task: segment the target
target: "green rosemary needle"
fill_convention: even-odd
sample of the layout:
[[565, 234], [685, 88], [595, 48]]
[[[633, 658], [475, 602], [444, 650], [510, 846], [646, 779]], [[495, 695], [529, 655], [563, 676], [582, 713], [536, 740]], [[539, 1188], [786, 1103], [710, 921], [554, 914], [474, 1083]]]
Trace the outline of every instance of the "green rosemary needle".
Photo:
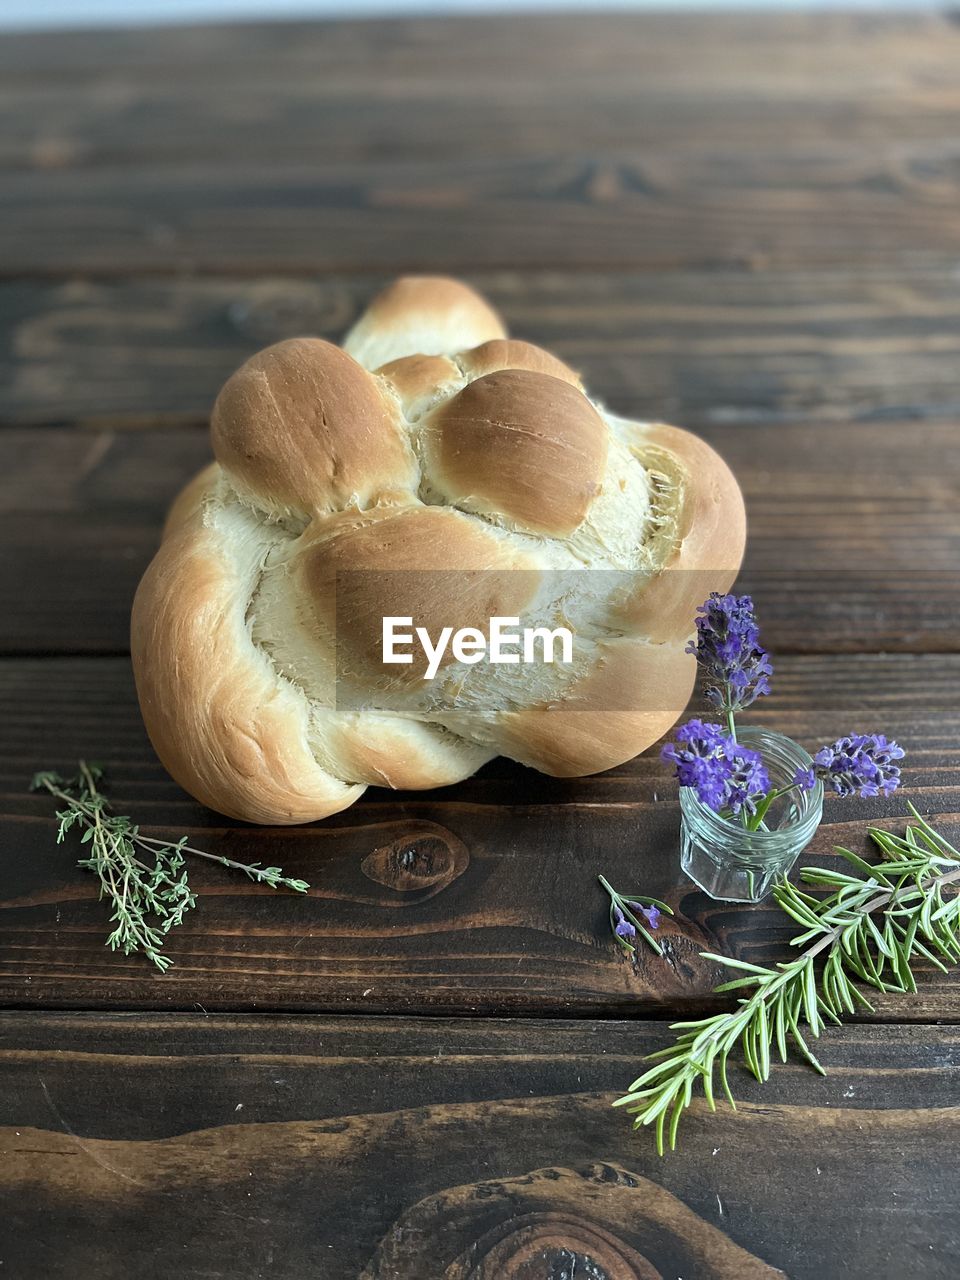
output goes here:
[[670, 1027], [680, 1033], [673, 1045], [647, 1056], [650, 1066], [613, 1105], [625, 1107], [634, 1117], [634, 1128], [653, 1125], [659, 1154], [675, 1146], [680, 1117], [691, 1103], [695, 1086], [701, 1084], [710, 1110], [715, 1110], [714, 1075], [733, 1110], [737, 1109], [727, 1078], [727, 1060], [739, 1042], [746, 1068], [762, 1083], [769, 1077], [773, 1049], [786, 1062], [789, 1044], [819, 1073], [825, 1074], [800, 1028], [818, 1038], [826, 1021], [839, 1024], [844, 1015], [873, 1008], [857, 983], [885, 992], [916, 992], [912, 963], [918, 957], [942, 969], [960, 960], [960, 896], [943, 897], [943, 889], [960, 881], [960, 853], [910, 806], [918, 825], [907, 827], [903, 837], [871, 827], [870, 833], [883, 861], [871, 865], [850, 850], [837, 848], [852, 872], [805, 867], [800, 874], [803, 884], [832, 891], [820, 899], [785, 880], [773, 890], [778, 905], [802, 928], [790, 945], [807, 948], [795, 959], [769, 968], [708, 953], [702, 955], [741, 972], [739, 976], [715, 989], [719, 992], [744, 991], [734, 1010]]
[[129, 817], [112, 813], [99, 786], [104, 771], [81, 760], [77, 777], [66, 779], [53, 772], [36, 773], [30, 789], [46, 791], [65, 805], [59, 812], [58, 844], [74, 826], [82, 830], [81, 843], [90, 845], [89, 856], [79, 859], [77, 865], [96, 874], [100, 882], [100, 899], [108, 899], [112, 906], [111, 921], [115, 927], [106, 940], [109, 947], [128, 955], [141, 950], [162, 973], [172, 962], [162, 951], [166, 935], [183, 920], [185, 913], [196, 905], [196, 898], [189, 886], [184, 854], [191, 854], [242, 872], [255, 881], [305, 894], [310, 886], [304, 881], [283, 876], [281, 868], [241, 863], [188, 845], [185, 837], [172, 842], [142, 835], [139, 828]]

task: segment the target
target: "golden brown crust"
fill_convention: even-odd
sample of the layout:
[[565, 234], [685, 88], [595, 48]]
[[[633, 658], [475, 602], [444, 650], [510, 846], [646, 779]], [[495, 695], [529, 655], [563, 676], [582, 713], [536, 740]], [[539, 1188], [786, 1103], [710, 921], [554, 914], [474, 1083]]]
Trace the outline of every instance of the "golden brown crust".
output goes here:
[[599, 645], [596, 669], [568, 695], [552, 704], [504, 714], [497, 720], [497, 740], [502, 753], [552, 776], [584, 776], [612, 768], [640, 753], [659, 739], [676, 721], [692, 694], [696, 672], [695, 658], [685, 652], [686, 639], [655, 645], [634, 639], [619, 638]]
[[531, 343], [510, 339], [493, 339], [461, 354], [460, 362], [465, 372], [473, 379], [482, 377], [487, 374], [509, 369], [522, 369], [549, 375], [581, 389], [580, 376], [552, 354]]
[[586, 397], [566, 382], [546, 374], [523, 370], [509, 370], [477, 378], [430, 415], [423, 437], [424, 458], [434, 487], [448, 502], [462, 504], [472, 511], [501, 514], [524, 529], [555, 535], [569, 534], [582, 522], [591, 503], [600, 490], [608, 446], [608, 431], [603, 421]]
[[[487, 634], [491, 617], [518, 616], [525, 610], [540, 584], [537, 563], [480, 523], [451, 508], [414, 506], [401, 509], [383, 509], [336, 521], [324, 528], [315, 544], [302, 555], [299, 573], [303, 599], [310, 602], [319, 627], [328, 635], [335, 635], [338, 648], [349, 656], [351, 669], [363, 687], [370, 687], [382, 673], [382, 618], [411, 617], [434, 638], [445, 628], [476, 628]], [[422, 648], [413, 647], [411, 664], [397, 666], [389, 673], [397, 684], [421, 683], [427, 666]], [[440, 668], [450, 665], [453, 656], [448, 649]]]
[[415, 354], [432, 355], [450, 354], [477, 346], [490, 339], [506, 337], [506, 330], [500, 317], [480, 294], [461, 281], [443, 276], [409, 276], [399, 278], [377, 295], [344, 340], [344, 349], [366, 368], [376, 369], [401, 357]]
[[457, 363], [447, 356], [412, 355], [392, 361], [377, 370], [378, 375], [387, 380], [400, 398], [404, 413], [408, 420], [412, 421], [420, 417], [423, 412], [434, 403], [455, 391], [463, 382], [463, 376]]
[[306, 702], [277, 678], [267, 659], [250, 644], [244, 620], [252, 573], [225, 549], [223, 534], [194, 520], [165, 541], [137, 589], [131, 624], [132, 659], [143, 718], [156, 752], [171, 775], [200, 801], [229, 816], [256, 822], [300, 823], [328, 816], [352, 804], [365, 788], [337, 779], [318, 766], [309, 745], [309, 716]]
[[394, 402], [375, 378], [342, 350], [320, 339], [298, 337], [265, 349], [246, 362], [226, 383], [215, 404], [210, 425], [215, 456], [239, 491], [274, 514], [313, 513], [338, 509], [355, 500], [364, 506], [404, 490], [414, 483], [415, 463]]
[[689, 630], [698, 605], [714, 591], [726, 592], [737, 578], [746, 542], [745, 508], [737, 482], [723, 459], [701, 439], [674, 426], [656, 424], [629, 424], [629, 437], [634, 453], [660, 485], [676, 499], [671, 532], [672, 551], [652, 579], [641, 576], [624, 607], [617, 614], [632, 630], [658, 642]]
[[[160, 757], [175, 778], [202, 802], [234, 817], [277, 824], [318, 819], [351, 804], [368, 784], [420, 789], [464, 779], [497, 752], [560, 776], [577, 776], [618, 765], [655, 741], [680, 716], [692, 688], [695, 664], [685, 649], [697, 606], [711, 590], [728, 590], [739, 566], [746, 534], [742, 498], [730, 470], [704, 442], [674, 427], [623, 421], [592, 405], [569, 368], [532, 344], [509, 341], [496, 313], [466, 285], [441, 278], [406, 278], [381, 294], [348, 337], [351, 355], [315, 338], [295, 339], [259, 353], [227, 382], [213, 411], [212, 432], [217, 459], [190, 483], [172, 506], [162, 546], [137, 592], [132, 621], [133, 664], [146, 726]], [[414, 644], [412, 664], [388, 667], [381, 662], [382, 617], [410, 616], [435, 639], [443, 628], [473, 627], [486, 636], [492, 616], [521, 618], [521, 626], [572, 624], [576, 638], [574, 663], [522, 669], [457, 663], [448, 649], [434, 681], [424, 680], [426, 660]]]
[[323, 737], [323, 755], [358, 782], [406, 790], [421, 790], [450, 785], [468, 778], [498, 753], [490, 747], [458, 737], [431, 724], [384, 712], [353, 711], [344, 709], [325, 717], [320, 729]]
[[[653, 423], [645, 431], [646, 443], [664, 454], [679, 458], [687, 473], [682, 514], [678, 522], [679, 548], [669, 567], [684, 569], [709, 569], [736, 574], [740, 566], [746, 541], [746, 516], [741, 494], [735, 478], [725, 462], [706, 442], [691, 433], [663, 423]], [[646, 456], [641, 448], [641, 461]]]
[[218, 462], [211, 462], [196, 475], [181, 491], [175, 499], [169, 511], [163, 528], [162, 539], [168, 538], [194, 519], [199, 512], [204, 501], [216, 484], [220, 473], [220, 468]]

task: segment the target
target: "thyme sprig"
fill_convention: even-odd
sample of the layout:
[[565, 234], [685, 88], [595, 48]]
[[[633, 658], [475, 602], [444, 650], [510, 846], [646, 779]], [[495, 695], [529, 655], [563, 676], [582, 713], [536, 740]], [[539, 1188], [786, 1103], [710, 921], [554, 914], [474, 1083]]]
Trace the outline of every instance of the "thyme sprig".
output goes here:
[[78, 775], [68, 779], [49, 771], [34, 774], [31, 790], [45, 790], [65, 805], [59, 812], [58, 844], [73, 827], [82, 828], [81, 843], [90, 845], [90, 855], [79, 859], [77, 865], [96, 874], [100, 883], [100, 899], [108, 899], [112, 906], [111, 921], [115, 926], [105, 944], [127, 955], [141, 951], [163, 972], [173, 963], [162, 951], [167, 933], [182, 922], [186, 912], [196, 906], [196, 896], [189, 887], [185, 853], [243, 872], [253, 881], [305, 894], [310, 887], [305, 881], [284, 876], [280, 867], [263, 867], [258, 863], [246, 864], [190, 846], [185, 837], [171, 842], [143, 835], [138, 825], [126, 816], [112, 813], [99, 785], [103, 776], [102, 768], [80, 761]]
[[716, 988], [716, 992], [745, 991], [734, 1010], [671, 1026], [681, 1033], [673, 1045], [647, 1056], [652, 1064], [613, 1105], [625, 1107], [634, 1117], [634, 1128], [654, 1125], [658, 1152], [675, 1148], [679, 1122], [700, 1083], [710, 1109], [715, 1111], [714, 1073], [731, 1108], [737, 1109], [727, 1078], [727, 1061], [739, 1042], [747, 1069], [763, 1084], [769, 1077], [773, 1049], [785, 1063], [790, 1042], [812, 1068], [825, 1074], [800, 1028], [816, 1039], [827, 1022], [839, 1024], [845, 1015], [873, 1008], [857, 983], [885, 992], [916, 992], [912, 962], [919, 957], [942, 970], [960, 961], [960, 896], [944, 897], [943, 889], [960, 881], [960, 853], [910, 805], [917, 826], [908, 825], [903, 837], [872, 827], [869, 832], [883, 859], [873, 866], [848, 849], [835, 850], [850, 864], [851, 872], [808, 867], [800, 872], [803, 884], [832, 891], [821, 899], [785, 880], [773, 890], [778, 905], [802, 927], [790, 945], [807, 948], [795, 959], [769, 968], [709, 953], [702, 955], [743, 973]]

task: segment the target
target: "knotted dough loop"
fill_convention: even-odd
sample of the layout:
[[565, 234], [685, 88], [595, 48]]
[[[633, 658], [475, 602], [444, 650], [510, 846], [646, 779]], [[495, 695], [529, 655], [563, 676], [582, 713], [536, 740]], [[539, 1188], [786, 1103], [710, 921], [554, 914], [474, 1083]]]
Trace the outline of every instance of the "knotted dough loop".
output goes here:
[[[712, 590], [727, 590], [738, 570], [746, 537], [742, 499], [729, 469], [704, 442], [673, 427], [622, 420], [586, 397], [577, 374], [549, 352], [508, 337], [498, 316], [475, 291], [455, 280], [409, 276], [378, 296], [339, 347], [309, 336], [282, 342], [253, 356], [227, 381], [214, 406], [210, 428], [216, 460], [189, 484], [171, 508], [160, 549], [139, 586], [131, 619], [133, 664], [145, 724], [159, 756], [175, 779], [203, 803], [232, 817], [267, 823], [298, 823], [330, 815], [352, 804], [369, 784], [422, 789], [459, 781], [500, 753], [557, 776], [577, 776], [613, 767], [648, 747], [674, 723], [691, 693], [696, 664], [686, 650], [697, 604]], [[448, 651], [434, 679], [423, 680], [423, 663], [386, 667], [379, 654], [383, 616], [410, 615], [433, 636], [444, 626], [479, 628], [495, 615], [569, 626], [576, 640], [573, 664], [502, 667], [458, 662]]]

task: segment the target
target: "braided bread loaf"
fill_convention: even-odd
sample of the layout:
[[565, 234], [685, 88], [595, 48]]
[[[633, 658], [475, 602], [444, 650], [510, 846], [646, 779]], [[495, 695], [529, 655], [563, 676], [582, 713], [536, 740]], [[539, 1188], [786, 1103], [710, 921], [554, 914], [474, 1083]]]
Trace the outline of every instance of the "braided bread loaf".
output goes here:
[[[574, 371], [544, 350], [509, 338], [494, 310], [465, 284], [443, 278], [405, 278], [383, 291], [351, 331], [342, 349], [313, 337], [280, 342], [249, 359], [222, 388], [211, 417], [215, 461], [189, 484], [171, 509], [160, 549], [141, 582], [131, 617], [133, 663], [143, 716], [157, 753], [174, 778], [203, 803], [235, 818], [293, 824], [331, 815], [354, 802], [368, 784], [421, 789], [457, 782], [500, 753], [554, 775], [575, 776], [603, 770], [634, 756], [662, 735], [682, 712], [693, 686], [695, 662], [685, 651], [697, 604], [713, 589], [727, 590], [739, 567], [746, 533], [741, 495], [726, 465], [699, 439], [675, 428], [618, 419], [587, 398]], [[444, 661], [435, 679], [424, 680], [422, 663], [388, 667], [382, 663], [381, 626], [384, 615], [410, 615], [432, 633], [442, 626], [483, 626], [493, 615], [567, 622], [576, 638], [573, 663], [519, 667]]]

